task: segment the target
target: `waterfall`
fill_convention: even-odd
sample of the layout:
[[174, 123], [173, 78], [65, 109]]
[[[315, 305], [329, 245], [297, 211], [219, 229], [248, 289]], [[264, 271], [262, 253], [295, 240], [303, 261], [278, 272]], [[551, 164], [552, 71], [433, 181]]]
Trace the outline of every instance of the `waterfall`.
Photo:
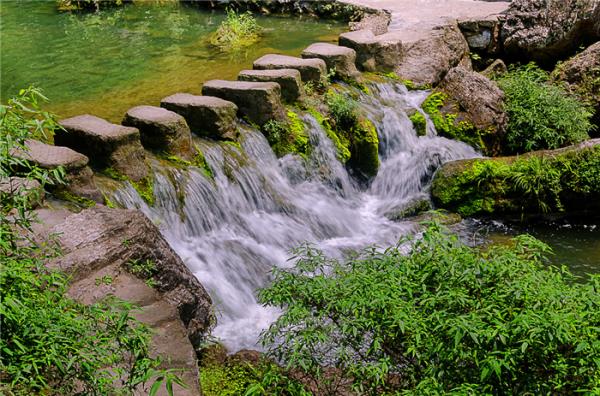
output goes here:
[[314, 148], [307, 160], [290, 155], [277, 159], [261, 133], [248, 127], [242, 127], [241, 150], [236, 145], [201, 142], [201, 146], [215, 178], [206, 177], [199, 169], [182, 170], [174, 169], [156, 173], [155, 188], [156, 204], [152, 207], [147, 206], [130, 185], [115, 192], [114, 199], [123, 206], [140, 209], [158, 225], [166, 239], [210, 293], [216, 309], [218, 324], [213, 333], [232, 351], [244, 348], [257, 348], [258, 335], [278, 316], [278, 311], [259, 305], [256, 296], [256, 290], [268, 284], [270, 270], [275, 266], [286, 266], [290, 250], [304, 242], [309, 242], [330, 256], [339, 257], [348, 249], [359, 249], [372, 244], [384, 246], [395, 244], [401, 237], [417, 231], [417, 225], [409, 220], [391, 222], [386, 215], [389, 211], [398, 210], [415, 199], [428, 199], [428, 188], [434, 171], [445, 161], [479, 156], [474, 150], [465, 144], [436, 136], [432, 125], [428, 125], [427, 136], [418, 137], [407, 114], [418, 108], [429, 92], [423, 91], [409, 91], [400, 84], [372, 84], [370, 96], [356, 91], [366, 114], [376, 125], [380, 141], [381, 168], [368, 188], [361, 187], [350, 178], [343, 165], [337, 160], [335, 148], [318, 122], [310, 114], [302, 116]]

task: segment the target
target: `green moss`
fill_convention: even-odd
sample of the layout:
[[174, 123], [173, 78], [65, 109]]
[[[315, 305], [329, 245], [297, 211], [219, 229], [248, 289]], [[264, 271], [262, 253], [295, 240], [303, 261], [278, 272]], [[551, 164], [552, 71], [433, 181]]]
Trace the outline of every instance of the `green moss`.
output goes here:
[[136, 182], [129, 180], [132, 185], [138, 193], [143, 200], [150, 206], [154, 205], [155, 200], [154, 193], [154, 176], [148, 176], [138, 181], [140, 182]]
[[379, 141], [375, 125], [369, 120], [365, 118], [360, 118], [358, 122], [351, 131], [350, 141], [351, 141], [350, 147], [351, 153], [349, 164], [352, 168], [356, 170], [368, 178], [374, 177], [377, 173], [379, 168], [379, 159], [378, 155]]
[[455, 211], [464, 216], [513, 213], [517, 214], [554, 213], [569, 210], [582, 210], [584, 205], [595, 205], [600, 198], [600, 147], [570, 150], [543, 155], [537, 154], [522, 157], [510, 157], [491, 159], [479, 159], [448, 164], [436, 174], [432, 188], [432, 194], [438, 206]]
[[304, 124], [297, 114], [293, 111], [288, 109], [287, 114], [287, 121], [270, 120], [261, 128], [276, 155], [280, 157], [290, 154], [296, 154], [305, 157], [309, 154], [310, 148], [309, 139]]
[[110, 199], [106, 194], [103, 194], [104, 203], [107, 207], [112, 208], [116, 208], [118, 207], [115, 202]]
[[343, 136], [339, 136], [332, 128], [330, 123], [328, 119], [315, 108], [308, 108], [307, 110], [323, 127], [328, 137], [332, 142], [336, 148], [337, 152], [337, 157], [343, 164], [347, 163], [350, 158], [349, 142], [347, 138]]
[[426, 119], [423, 114], [417, 111], [412, 115], [409, 118], [413, 124], [418, 136], [425, 136], [426, 134]]
[[115, 180], [123, 181], [127, 180], [127, 176], [124, 175], [115, 169], [111, 167], [109, 167], [100, 171], [100, 173], [106, 176]]
[[201, 169], [205, 176], [213, 181], [215, 176], [212, 169], [206, 160], [205, 156], [200, 147], [196, 145], [195, 147], [196, 153], [194, 160], [193, 165]]
[[61, 200], [75, 204], [78, 206], [86, 208], [92, 207], [96, 205], [96, 202], [92, 200], [75, 194], [65, 189], [61, 189], [54, 192], [55, 197]]

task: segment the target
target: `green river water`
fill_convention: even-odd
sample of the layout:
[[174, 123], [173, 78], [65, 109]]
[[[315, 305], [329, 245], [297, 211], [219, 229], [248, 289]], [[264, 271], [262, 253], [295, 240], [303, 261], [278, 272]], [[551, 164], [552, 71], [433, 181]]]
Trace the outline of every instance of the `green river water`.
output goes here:
[[93, 13], [75, 14], [57, 11], [54, 0], [29, 1], [3, 0], [0, 3], [1, 87], [2, 102], [30, 84], [37, 84], [51, 100], [47, 108], [63, 117], [89, 113], [117, 122], [130, 107], [142, 104], [158, 104], [161, 98], [177, 92], [199, 93], [202, 82], [212, 79], [234, 79], [241, 69], [250, 68], [254, 60], [267, 53], [298, 55], [308, 45], [317, 41], [334, 42], [346, 27], [344, 23], [332, 21], [320, 21], [310, 18], [290, 18], [257, 16], [258, 22], [264, 29], [263, 39], [257, 44], [235, 53], [224, 53], [210, 46], [206, 40], [224, 18], [224, 13], [207, 11], [169, 1], [146, 1]]

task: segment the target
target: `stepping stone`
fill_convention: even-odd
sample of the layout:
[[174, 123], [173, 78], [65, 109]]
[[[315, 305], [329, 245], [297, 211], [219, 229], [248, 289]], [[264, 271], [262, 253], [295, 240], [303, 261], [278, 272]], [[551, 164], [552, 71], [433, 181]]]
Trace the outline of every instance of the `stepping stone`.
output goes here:
[[261, 126], [270, 120], [275, 120], [284, 121], [287, 119], [285, 110], [281, 101], [281, 90], [279, 84], [272, 82], [254, 82], [238, 81], [212, 80], [207, 82], [203, 85], [202, 92], [204, 95], [215, 96], [235, 103], [238, 107], [241, 114], [246, 117], [252, 122]]
[[137, 106], [127, 111], [122, 122], [123, 125], [137, 128], [140, 132], [141, 142], [143, 146], [149, 149], [166, 152], [170, 154], [177, 155], [189, 160], [193, 157], [193, 147], [190, 129], [182, 116], [174, 112], [161, 107], [149, 106]]
[[299, 100], [303, 92], [301, 75], [299, 71], [295, 69], [278, 69], [274, 70], [242, 70], [238, 76], [238, 80], [243, 81], [266, 82], [277, 82], [280, 86], [283, 99], [289, 103], [293, 103]]
[[185, 118], [191, 130], [197, 135], [204, 137], [209, 137], [215, 139], [232, 140], [236, 140], [237, 136], [237, 112], [238, 108], [234, 103], [212, 96], [202, 96], [185, 93], [177, 93], [161, 100], [161, 107], [177, 113]]
[[403, 55], [403, 45], [396, 31], [379, 36], [375, 36], [371, 30], [365, 29], [344, 33], [339, 36], [339, 45], [353, 49], [356, 53], [356, 64], [361, 70], [373, 72], [377, 71], [386, 72], [393, 71], [400, 62]]
[[61, 167], [66, 171], [65, 179], [66, 185], [48, 185], [49, 188], [55, 191], [62, 190], [66, 190], [75, 195], [81, 196], [99, 202], [103, 202], [103, 197], [93, 181], [93, 173], [88, 166], [89, 159], [84, 155], [73, 150], [67, 147], [63, 147], [46, 144], [36, 140], [28, 140], [24, 143], [28, 150], [13, 150], [12, 155], [16, 157], [27, 161], [41, 168], [52, 170]]
[[91, 164], [98, 168], [111, 168], [137, 182], [145, 178], [148, 174], [148, 169], [145, 162], [145, 153], [140, 141], [140, 131], [136, 128], [123, 126], [111, 123], [101, 118], [90, 115], [82, 115], [60, 121], [60, 125], [66, 130], [57, 130], [55, 137], [55, 143], [69, 147], [86, 155], [91, 159]]
[[324, 61], [320, 59], [304, 59], [296, 57], [273, 54], [268, 54], [256, 60], [253, 65], [253, 69], [262, 70], [285, 69], [295, 69], [299, 71], [303, 82], [321, 82], [327, 73], [327, 67]]
[[356, 52], [350, 48], [327, 43], [314, 43], [305, 49], [302, 53], [302, 58], [309, 59], [315, 58], [322, 59], [326, 63], [328, 70], [335, 69], [337, 75], [343, 78], [357, 78], [360, 74], [356, 67]]

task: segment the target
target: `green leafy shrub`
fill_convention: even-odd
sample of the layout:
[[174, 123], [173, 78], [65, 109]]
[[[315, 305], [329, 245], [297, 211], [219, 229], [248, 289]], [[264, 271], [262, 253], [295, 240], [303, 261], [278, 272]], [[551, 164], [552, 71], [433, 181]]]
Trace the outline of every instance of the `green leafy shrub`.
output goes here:
[[508, 152], [517, 153], [543, 149], [553, 149], [580, 142], [588, 138], [592, 125], [590, 121], [592, 114], [589, 109], [577, 100], [574, 96], [570, 96], [561, 86], [553, 85], [549, 80], [548, 74], [533, 64], [511, 69], [499, 77], [497, 81], [506, 96], [505, 102], [509, 120], [506, 138]]
[[220, 25], [215, 32], [211, 35], [209, 40], [211, 44], [223, 50], [229, 51], [238, 49], [249, 46], [257, 42], [260, 38], [262, 29], [250, 12], [242, 13], [238, 13], [231, 9], [226, 9], [226, 19]]
[[594, 276], [586, 283], [576, 283], [565, 269], [543, 268], [544, 256], [550, 253], [549, 247], [529, 236], [514, 238], [512, 246], [495, 246], [482, 250], [466, 246], [441, 226], [432, 224], [414, 244], [409, 254], [402, 248], [390, 248], [384, 251], [368, 249], [340, 261], [325, 257], [321, 252], [307, 246], [295, 251], [296, 262], [294, 268], [273, 270], [273, 284], [260, 292], [260, 299], [265, 304], [283, 308], [284, 312], [262, 337], [272, 357], [293, 369], [314, 377], [322, 384], [327, 382], [326, 367], [336, 367], [360, 394], [553, 394], [600, 393], [600, 341], [597, 336], [600, 323], [600, 277]]
[[[174, 383], [182, 382], [171, 372], [157, 369], [161, 360], [149, 357], [150, 331], [130, 315], [134, 307], [128, 303], [111, 298], [86, 306], [67, 297], [68, 279], [66, 275], [46, 268], [44, 263], [60, 253], [51, 246], [40, 246], [30, 237], [31, 225], [35, 219], [26, 196], [33, 192], [24, 185], [15, 191], [0, 193], [0, 328], [2, 333], [0, 339], [0, 393], [8, 395], [46, 394], [50, 395], [131, 393], [135, 389], [140, 390], [153, 381], [149, 394], [154, 395], [163, 382], [169, 390]], [[48, 171], [9, 155], [15, 149], [26, 150], [25, 139], [46, 137], [56, 128], [55, 117], [39, 109], [39, 102], [45, 99], [37, 89], [31, 88], [20, 91], [19, 95], [0, 107], [0, 181], [12, 176], [19, 176], [31, 181], [37, 181], [43, 186], [63, 183], [63, 170]]]
[[331, 91], [326, 94], [325, 100], [329, 109], [329, 113], [334, 122], [335, 127], [339, 130], [350, 130], [357, 124], [359, 119], [358, 104], [355, 100], [346, 95], [332, 91]]

